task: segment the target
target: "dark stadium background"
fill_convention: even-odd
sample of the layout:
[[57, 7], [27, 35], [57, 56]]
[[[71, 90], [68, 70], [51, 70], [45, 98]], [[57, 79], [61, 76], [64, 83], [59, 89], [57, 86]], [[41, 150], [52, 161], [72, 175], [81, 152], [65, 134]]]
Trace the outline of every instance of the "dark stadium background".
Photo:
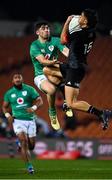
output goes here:
[[43, 18], [47, 18], [48, 20], [52, 20], [52, 21], [56, 20], [63, 21], [66, 17], [68, 15], [75, 12], [75, 13], [79, 13], [83, 8], [91, 7], [92, 8], [99, 8], [104, 1], [105, 0], [96, 0], [92, 1], [88, 0], [82, 1], [84, 0], [62, 0], [61, 2], [58, 0], [54, 1], [56, 0], [50, 1], [52, 0], [43, 0], [45, 1], [38, 0], [30, 1], [32, 0], [28, 0], [20, 1], [22, 0], [16, 1], [9, 1], [5, 0], [0, 2], [1, 6], [0, 5], [1, 13], [4, 13], [6, 16], [6, 18], [18, 20], [33, 20], [38, 16], [42, 16]]
[[0, 18], [1, 20], [5, 19], [21, 21], [28, 21], [30, 22], [35, 21], [40, 18], [42, 18], [52, 22], [56, 21], [61, 22], [65, 21], [66, 17], [71, 14], [78, 14], [85, 8], [92, 8], [96, 10], [97, 10], [99, 17], [99, 29], [100, 31], [104, 31], [104, 33], [107, 33], [110, 28], [112, 28], [112, 1], [110, 0], [96, 0], [92, 1], [88, 0], [61, 0], [61, 2], [60, 4], [60, 0], [43, 0], [45, 1], [38, 0], [30, 1], [32, 0], [27, 0], [21, 1], [23, 0], [15, 1], [13, 0], [9, 1], [5, 0], [1, 0], [0, 3]]
[[5, 0], [1, 0], [0, 3], [0, 19], [5, 19], [24, 20], [34, 20], [39, 16], [43, 16], [41, 17], [46, 18], [51, 21], [57, 20], [60, 21], [64, 21], [67, 15], [75, 13], [79, 13], [85, 8], [91, 8], [96, 9], [100, 12], [103, 17], [105, 13], [105, 18], [109, 18], [109, 14], [111, 17], [112, 13], [111, 11], [112, 5], [112, 1], [110, 0], [96, 0], [92, 1], [88, 0], [62, 0], [60, 4], [60, 1], [58, 0], [57, 1], [45, 0], [44, 1], [38, 0], [30, 1], [32, 0], [27, 0], [21, 1], [23, 0], [15, 1], [13, 0], [9, 1]]

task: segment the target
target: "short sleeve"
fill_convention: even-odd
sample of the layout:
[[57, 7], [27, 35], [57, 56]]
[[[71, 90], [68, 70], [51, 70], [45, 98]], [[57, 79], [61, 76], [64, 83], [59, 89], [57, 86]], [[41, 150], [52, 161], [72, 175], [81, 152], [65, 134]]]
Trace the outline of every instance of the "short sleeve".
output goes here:
[[5, 103], [6, 102], [10, 102], [9, 99], [8, 93], [5, 93], [4, 98]]
[[31, 87], [30, 88], [30, 94], [32, 98], [33, 100], [34, 98], [34, 100], [40, 96], [40, 95], [36, 90], [35, 88]]

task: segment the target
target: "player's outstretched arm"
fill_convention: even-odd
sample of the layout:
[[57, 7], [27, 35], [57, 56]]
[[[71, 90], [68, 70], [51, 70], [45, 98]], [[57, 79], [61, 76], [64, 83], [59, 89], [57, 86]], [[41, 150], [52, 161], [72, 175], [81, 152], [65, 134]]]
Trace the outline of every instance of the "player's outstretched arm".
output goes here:
[[61, 43], [63, 44], [67, 44], [68, 42], [68, 31], [69, 33], [68, 28], [69, 30], [68, 26], [69, 28], [69, 24], [71, 20], [74, 16], [75, 15], [71, 15], [70, 17], [69, 15], [63, 27], [60, 38], [61, 38]]

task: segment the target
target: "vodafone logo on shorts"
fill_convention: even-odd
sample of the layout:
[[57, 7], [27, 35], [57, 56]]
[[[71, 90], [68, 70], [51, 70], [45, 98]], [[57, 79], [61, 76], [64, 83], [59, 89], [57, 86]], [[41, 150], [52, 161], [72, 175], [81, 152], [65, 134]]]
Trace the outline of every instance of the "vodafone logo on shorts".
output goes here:
[[24, 99], [20, 97], [20, 98], [17, 99], [17, 103], [19, 104], [23, 104], [24, 103]]

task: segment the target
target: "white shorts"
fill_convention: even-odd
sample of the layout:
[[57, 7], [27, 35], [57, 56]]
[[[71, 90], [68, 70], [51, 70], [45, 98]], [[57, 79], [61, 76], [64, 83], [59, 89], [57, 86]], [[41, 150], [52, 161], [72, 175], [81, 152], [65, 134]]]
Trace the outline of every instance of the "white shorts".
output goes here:
[[41, 75], [39, 75], [34, 78], [34, 83], [42, 92], [41, 85], [42, 81], [47, 80], [47, 77], [43, 74]]
[[13, 126], [14, 131], [16, 135], [21, 134], [19, 133], [23, 132], [29, 136], [27, 137], [31, 137], [29, 138], [34, 137], [36, 136], [36, 124], [35, 120], [31, 120], [31, 121], [24, 120], [14, 119]]

